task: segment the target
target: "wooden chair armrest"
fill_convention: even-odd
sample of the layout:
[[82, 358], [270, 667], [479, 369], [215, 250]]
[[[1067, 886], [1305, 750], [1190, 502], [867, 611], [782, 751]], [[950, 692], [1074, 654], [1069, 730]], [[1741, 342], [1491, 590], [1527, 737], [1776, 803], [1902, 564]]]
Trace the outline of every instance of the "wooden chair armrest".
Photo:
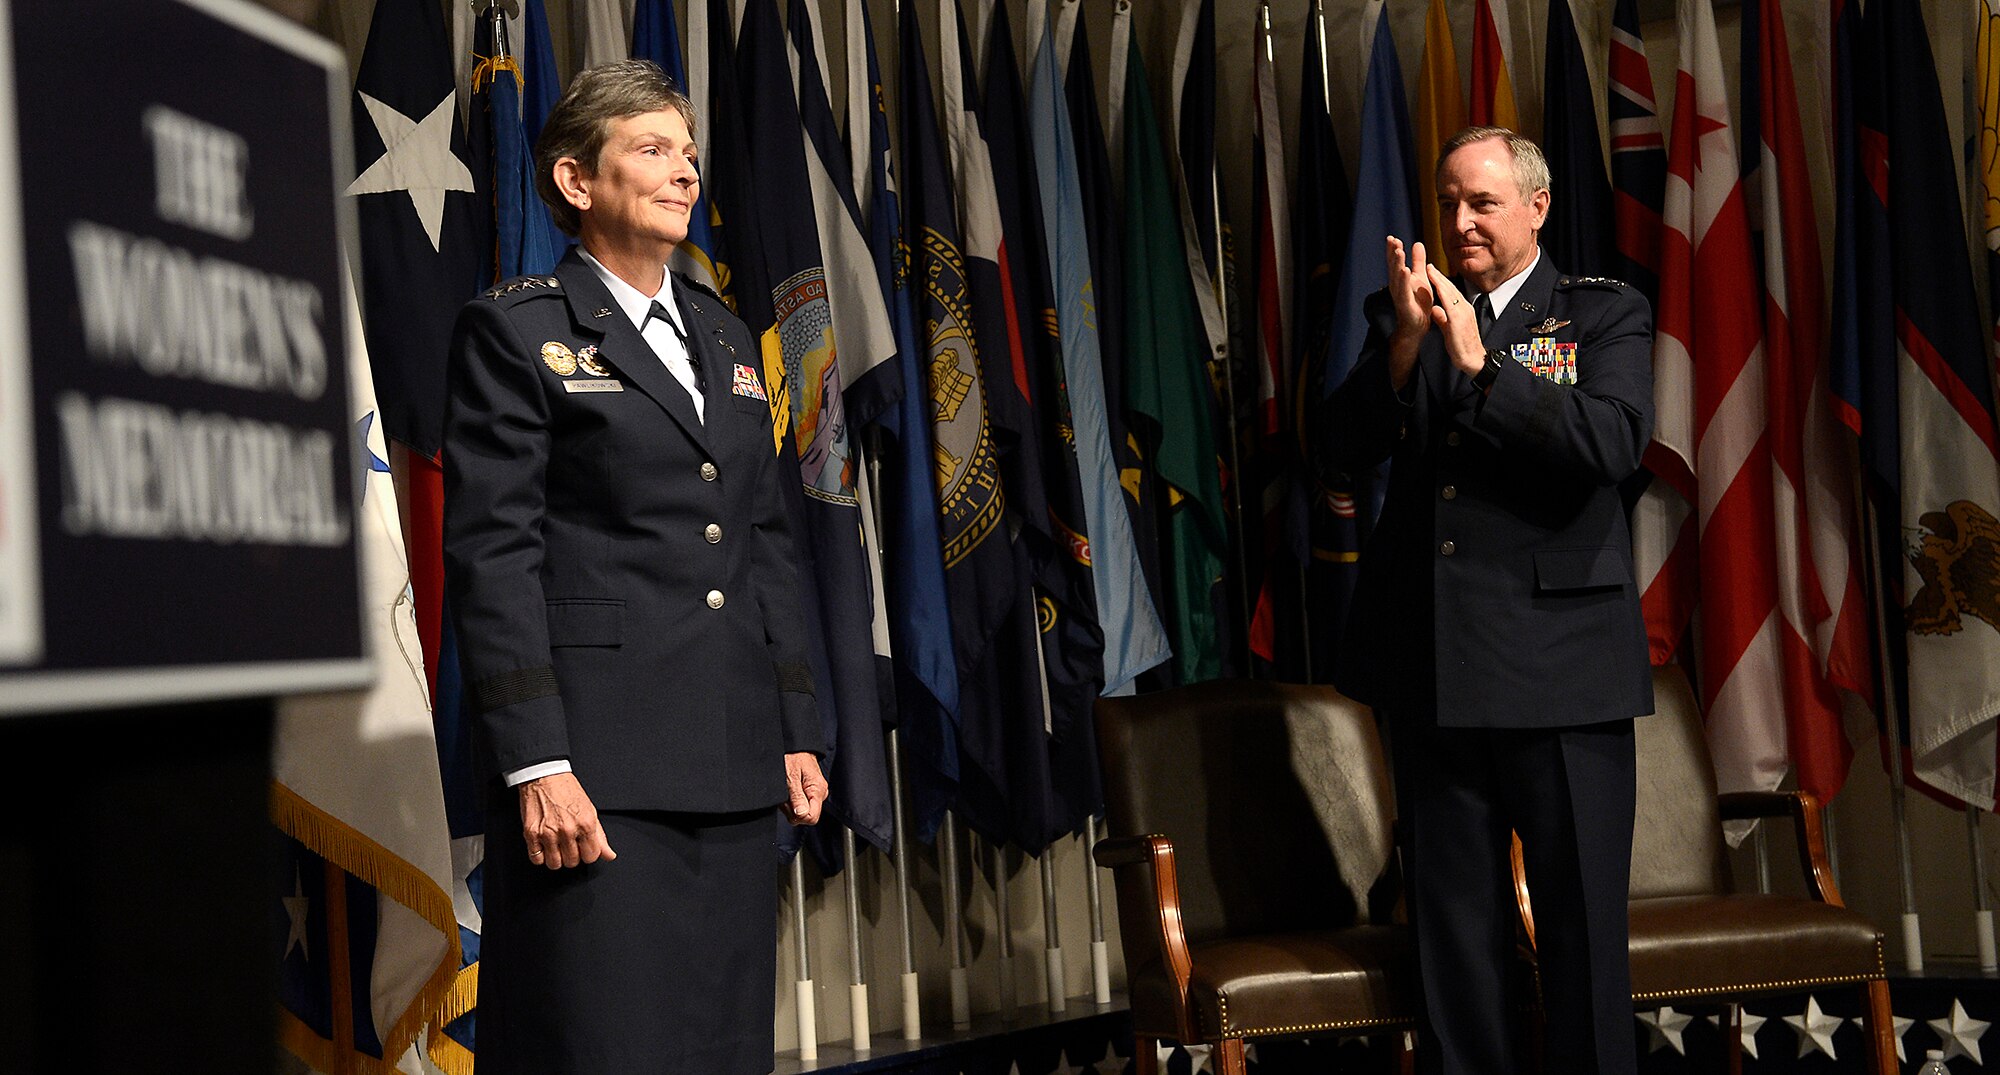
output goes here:
[[1513, 880], [1517, 912], [1525, 937], [1526, 952], [1532, 956], [1536, 951], [1536, 931], [1525, 867], [1524, 852], [1518, 833], [1512, 833], [1510, 837], [1510, 863]]
[[1168, 844], [1168, 854], [1172, 854], [1170, 842], [1164, 835], [1150, 834], [1130, 837], [1103, 837], [1093, 846], [1093, 857], [1099, 867], [1113, 869], [1152, 862], [1156, 841]]
[[[1192, 960], [1184, 928], [1173, 845], [1170, 839], [1161, 833], [1137, 836], [1105, 838], [1096, 844], [1092, 854], [1098, 866], [1113, 869], [1121, 875], [1120, 904], [1129, 917], [1137, 900], [1127, 900], [1134, 891], [1127, 885], [1142, 886], [1149, 896], [1154, 927], [1152, 941], [1175, 986], [1180, 1023], [1180, 1042], [1200, 1041], [1186, 1000], [1192, 973]], [[1123, 876], [1136, 871], [1145, 872], [1128, 880]]]
[[1833, 877], [1826, 845], [1821, 804], [1815, 796], [1805, 791], [1726, 792], [1717, 798], [1722, 820], [1746, 820], [1790, 816], [1794, 823], [1801, 854], [1801, 863], [1808, 892], [1816, 899], [1835, 906], [1845, 906]]

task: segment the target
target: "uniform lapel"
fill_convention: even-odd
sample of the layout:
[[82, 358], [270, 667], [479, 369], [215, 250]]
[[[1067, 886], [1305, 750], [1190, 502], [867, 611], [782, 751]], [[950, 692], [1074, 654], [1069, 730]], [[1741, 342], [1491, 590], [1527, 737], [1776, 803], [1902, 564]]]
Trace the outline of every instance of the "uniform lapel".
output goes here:
[[[1495, 309], [1495, 320], [1482, 335], [1481, 342], [1486, 348], [1507, 350], [1511, 344], [1526, 340], [1529, 328], [1545, 319], [1556, 279], [1560, 275], [1545, 253], [1505, 309]], [[1445, 354], [1440, 334], [1433, 332], [1427, 341], [1425, 354], [1433, 355], [1437, 373], [1433, 383], [1438, 386], [1439, 401], [1449, 410], [1460, 410], [1476, 406], [1481, 396], [1469, 377], [1457, 369]], [[1454, 278], [1454, 284], [1463, 291], [1467, 286], [1462, 278]]]
[[1481, 339], [1489, 348], [1498, 347], [1502, 348], [1527, 339], [1530, 327], [1546, 320], [1555, 282], [1560, 274], [1544, 251], [1539, 262], [1504, 310], [1495, 310], [1495, 320]]
[[675, 297], [687, 327], [688, 345], [702, 364], [706, 412], [713, 422], [717, 417], [717, 408], [729, 406], [736, 364], [748, 361], [724, 340], [723, 327], [705, 307], [703, 297], [698, 295], [678, 277], [670, 273]]
[[706, 432], [683, 385], [668, 371], [660, 358], [623, 313], [594, 269], [573, 249], [555, 269], [570, 307], [571, 316], [579, 335], [601, 337], [599, 356], [664, 409], [705, 454], [714, 457]]

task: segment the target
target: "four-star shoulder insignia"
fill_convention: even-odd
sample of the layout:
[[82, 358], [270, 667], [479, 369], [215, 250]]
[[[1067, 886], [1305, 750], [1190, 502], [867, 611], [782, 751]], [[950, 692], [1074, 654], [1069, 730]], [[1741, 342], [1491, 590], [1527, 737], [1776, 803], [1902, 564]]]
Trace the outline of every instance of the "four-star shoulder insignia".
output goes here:
[[1610, 278], [1590, 276], [1582, 277], [1561, 277], [1557, 283], [1557, 287], [1567, 287], [1583, 285], [1621, 289], [1629, 287], [1625, 282]]
[[505, 281], [487, 290], [484, 294], [487, 299], [497, 299], [510, 294], [541, 289], [556, 289], [560, 287], [559, 279], [552, 276], [524, 276]]
[[722, 302], [726, 301], [709, 283], [683, 272], [676, 271], [672, 274], [693, 292]]

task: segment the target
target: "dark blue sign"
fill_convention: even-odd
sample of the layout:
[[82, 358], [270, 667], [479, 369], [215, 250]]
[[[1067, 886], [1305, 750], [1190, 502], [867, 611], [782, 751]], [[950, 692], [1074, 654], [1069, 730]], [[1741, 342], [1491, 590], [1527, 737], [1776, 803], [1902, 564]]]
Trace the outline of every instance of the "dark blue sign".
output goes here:
[[[12, 166], [0, 159], [0, 201], [0, 230], [18, 233], [18, 248], [0, 242], [0, 314], [0, 453], [32, 429], [31, 461], [0, 462], [0, 510], [31, 481], [35, 528], [0, 512], [0, 693], [0, 713], [322, 689], [366, 680], [356, 535], [355, 428], [348, 395], [349, 295], [339, 252], [351, 227], [339, 194], [349, 175], [345, 59], [325, 40], [239, 0], [73, 0], [60, 4], [1, 0], [11, 55]], [[26, 386], [26, 414], [6, 399], [8, 380]]]

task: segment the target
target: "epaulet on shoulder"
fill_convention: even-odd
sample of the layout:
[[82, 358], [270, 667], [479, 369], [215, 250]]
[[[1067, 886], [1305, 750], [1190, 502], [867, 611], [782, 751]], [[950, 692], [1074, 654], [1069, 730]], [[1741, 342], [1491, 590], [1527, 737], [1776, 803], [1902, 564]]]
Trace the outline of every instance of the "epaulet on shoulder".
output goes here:
[[557, 277], [550, 275], [531, 275], [516, 277], [502, 282], [482, 293], [484, 298], [510, 305], [521, 300], [542, 295], [552, 295], [560, 292], [560, 283]]
[[1629, 290], [1630, 285], [1622, 281], [1610, 278], [1590, 276], [1563, 276], [1557, 282], [1557, 288], [1567, 288], [1581, 286], [1586, 286], [1615, 291]]
[[691, 290], [699, 294], [720, 302], [727, 302], [709, 284], [683, 272], [674, 271], [672, 275]]

